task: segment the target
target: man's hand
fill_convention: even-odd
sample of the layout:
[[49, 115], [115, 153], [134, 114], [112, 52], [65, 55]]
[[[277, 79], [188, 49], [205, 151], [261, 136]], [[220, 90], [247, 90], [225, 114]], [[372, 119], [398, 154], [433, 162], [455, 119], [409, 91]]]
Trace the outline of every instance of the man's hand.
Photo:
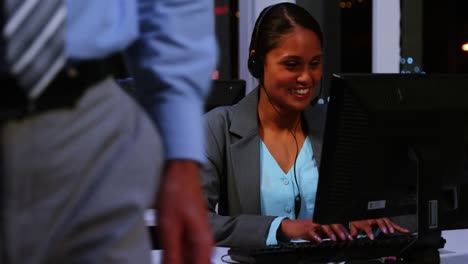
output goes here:
[[206, 205], [201, 188], [199, 173], [199, 164], [193, 161], [185, 160], [174, 160], [166, 162], [159, 190], [158, 201], [156, 205], [158, 218], [160, 242], [163, 249], [163, 264], [180, 264], [184, 263], [205, 264], [210, 263], [211, 251], [214, 243], [212, 233], [209, 225]]

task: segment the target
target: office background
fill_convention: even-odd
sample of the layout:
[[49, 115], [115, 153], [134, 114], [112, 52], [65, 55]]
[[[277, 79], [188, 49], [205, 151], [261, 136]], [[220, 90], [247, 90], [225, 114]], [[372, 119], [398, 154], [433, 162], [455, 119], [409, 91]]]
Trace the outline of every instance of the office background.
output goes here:
[[[287, 2], [294, 2], [306, 8], [320, 23], [324, 32], [324, 89], [322, 97], [326, 97], [331, 73], [335, 72], [348, 73], [408, 73], [426, 74], [437, 73], [468, 74], [468, 17], [465, 12], [468, 8], [468, 0], [449, 0], [445, 1], [431, 0], [293, 0]], [[247, 68], [248, 47], [255, 19], [264, 7], [287, 0], [215, 0], [216, 30], [220, 51], [220, 58], [218, 66], [219, 78], [223, 80], [242, 79], [247, 82], [247, 92], [255, 87], [256, 82], [250, 75]], [[442, 263], [466, 263], [466, 246], [467, 229], [443, 233], [448, 241]], [[220, 259], [227, 253], [227, 249], [217, 248], [214, 254], [213, 263]], [[465, 163], [466, 172], [468, 172], [468, 159]], [[466, 43], [466, 51], [461, 47]]]
[[[435, 73], [468, 74], [468, 17], [465, 12], [468, 8], [468, 0], [449, 0], [445, 1], [431, 0], [295, 0], [287, 2], [294, 2], [304, 7], [317, 18], [324, 32], [324, 76], [322, 97], [327, 98], [331, 74], [336, 72], [345, 73], [402, 73], [431, 74]], [[248, 48], [252, 30], [256, 18], [263, 8], [286, 0], [216, 0], [216, 29], [221, 54], [218, 68], [221, 80], [242, 79], [246, 81], [246, 91], [248, 92], [256, 86], [256, 81], [249, 73], [247, 68]], [[468, 173], [468, 159], [465, 164]]]
[[[466, 13], [468, 0], [448, 0], [443, 2], [434, 0], [297, 0], [292, 1], [304, 7], [318, 19], [322, 26], [325, 38], [324, 61], [324, 97], [327, 93], [328, 77], [331, 72], [370, 72], [381, 73], [385, 72], [420, 73], [468, 73], [468, 52], [462, 50], [462, 45], [468, 42], [468, 17]], [[244, 79], [247, 83], [247, 92], [256, 84], [249, 74], [246, 67], [249, 41], [255, 19], [265, 6], [284, 1], [272, 0], [216, 0], [216, 25], [221, 54], [218, 69], [221, 79]]]
[[[255, 19], [263, 8], [269, 5], [285, 1], [294, 2], [304, 7], [317, 18], [324, 32], [324, 88], [323, 97], [327, 96], [330, 74], [335, 72], [346, 73], [438, 73], [468, 73], [468, 17], [465, 12], [468, 8], [468, 0], [448, 0], [443, 2], [436, 0], [215, 0], [216, 28], [220, 54], [218, 66], [219, 79], [225, 80], [236, 79], [244, 79], [247, 84], [247, 92], [254, 88], [257, 82], [249, 75], [246, 65], [248, 54], [248, 47]], [[114, 74], [117, 78], [126, 78], [128, 75], [120, 57], [114, 57], [112, 62]], [[465, 44], [465, 50], [461, 47]]]

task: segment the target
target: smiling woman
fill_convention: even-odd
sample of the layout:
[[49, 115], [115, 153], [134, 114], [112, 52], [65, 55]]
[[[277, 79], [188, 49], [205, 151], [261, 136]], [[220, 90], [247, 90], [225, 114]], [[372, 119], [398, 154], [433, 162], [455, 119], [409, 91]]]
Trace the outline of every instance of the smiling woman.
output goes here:
[[206, 114], [206, 155], [208, 161], [202, 174], [205, 193], [207, 199], [216, 242], [218, 246], [248, 246], [259, 247], [293, 239], [303, 239], [319, 242], [326, 238], [333, 240], [347, 240], [363, 231], [372, 237], [372, 226], [378, 225], [384, 233], [408, 232], [387, 219], [374, 219], [351, 223], [351, 230], [340, 224], [325, 226], [313, 222], [313, 216], [318, 178], [325, 113], [325, 105], [315, 104], [316, 92], [322, 76], [322, 33], [318, 23], [305, 9], [293, 3], [280, 3], [264, 9], [257, 19], [251, 39], [248, 64], [249, 71], [254, 77], [259, 79], [259, 86], [237, 104], [232, 106], [217, 108]]
[[[321, 63], [322, 51], [319, 38], [316, 33], [297, 25], [289, 34], [283, 36], [281, 40], [276, 47], [271, 50], [265, 57], [264, 64], [264, 69], [260, 84], [264, 92], [279, 111], [280, 108], [284, 111], [292, 110], [299, 111], [304, 110], [310, 102], [321, 79], [322, 73], [322, 67]], [[271, 109], [270, 101], [261, 100], [258, 108], [265, 109]], [[263, 103], [267, 103], [267, 107], [262, 106]]]

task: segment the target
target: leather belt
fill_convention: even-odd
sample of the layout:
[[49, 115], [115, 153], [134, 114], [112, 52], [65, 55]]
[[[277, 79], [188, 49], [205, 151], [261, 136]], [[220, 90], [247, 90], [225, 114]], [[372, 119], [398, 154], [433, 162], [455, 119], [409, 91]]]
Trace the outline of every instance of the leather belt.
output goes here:
[[11, 119], [16, 119], [56, 109], [67, 108], [73, 108], [83, 93], [94, 84], [109, 76], [109, 71], [105, 60], [87, 60], [89, 61], [70, 62], [63, 68], [37, 99], [33, 100], [28, 99], [23, 89], [19, 87], [15, 79], [8, 75], [1, 75], [0, 80], [2, 88], [0, 90], [0, 121]]

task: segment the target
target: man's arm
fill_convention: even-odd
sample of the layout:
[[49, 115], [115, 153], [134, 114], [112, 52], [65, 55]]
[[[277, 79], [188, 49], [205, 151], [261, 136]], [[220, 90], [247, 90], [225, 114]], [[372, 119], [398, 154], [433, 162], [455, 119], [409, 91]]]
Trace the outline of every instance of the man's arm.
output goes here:
[[203, 151], [204, 147], [203, 124], [202, 116], [204, 107], [204, 101], [209, 91], [211, 74], [215, 67], [217, 52], [214, 25], [213, 0], [194, 1], [190, 0], [139, 0], [140, 37], [129, 49], [126, 57], [133, 75], [136, 81], [137, 95], [155, 123], [162, 137], [165, 150], [166, 165], [161, 180], [157, 202], [161, 241], [164, 252], [164, 263], [209, 263], [212, 243], [212, 235], [208, 222], [206, 207], [200, 186], [199, 175], [200, 163], [204, 162]]
[[204, 101], [210, 89], [211, 75], [215, 67], [217, 55], [216, 39], [214, 33], [213, 0], [140, 0], [139, 8], [140, 26], [140, 37], [129, 49], [126, 57], [137, 86], [137, 95], [157, 125], [163, 139], [167, 159], [188, 159], [203, 162], [205, 158], [203, 154], [204, 149], [203, 122]]

